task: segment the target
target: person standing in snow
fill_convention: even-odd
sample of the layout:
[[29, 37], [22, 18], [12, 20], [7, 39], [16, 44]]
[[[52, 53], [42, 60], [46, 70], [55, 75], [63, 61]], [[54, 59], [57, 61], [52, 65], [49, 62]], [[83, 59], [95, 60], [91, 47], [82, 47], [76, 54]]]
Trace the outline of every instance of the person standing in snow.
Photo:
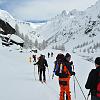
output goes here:
[[59, 100], [64, 100], [64, 94], [66, 94], [66, 100], [71, 100], [70, 89], [69, 83], [71, 75], [75, 75], [75, 72], [72, 71], [72, 67], [70, 66], [74, 63], [70, 62], [71, 56], [68, 52], [65, 57], [63, 54], [58, 54], [56, 58], [55, 65], [54, 69], [55, 75], [59, 76], [59, 80], [60, 90], [60, 96]]
[[[61, 82], [60, 87], [60, 100], [64, 100], [63, 97], [64, 99], [64, 95], [63, 95], [65, 91], [66, 95], [66, 100], [71, 100], [71, 96], [70, 92], [71, 94], [70, 87], [70, 79], [72, 75], [75, 75], [75, 72], [72, 71], [72, 68], [73, 62], [69, 60], [71, 60], [71, 55], [68, 53], [66, 53], [65, 58], [65, 62], [64, 60], [65, 64], [66, 68], [67, 66], [68, 75], [65, 79], [64, 77], [63, 80], [64, 81], [66, 82], [66, 85], [63, 85]], [[62, 79], [62, 78], [61, 78], [58, 79], [62, 81]]]
[[[46, 67], [48, 67], [47, 60], [46, 60], [44, 55], [41, 55], [39, 58], [38, 62], [33, 65], [36, 65], [37, 64], [39, 68], [39, 81], [44, 82], [46, 82], [46, 74], [45, 76]], [[42, 78], [43, 75], [43, 80]]]
[[96, 69], [92, 69], [91, 72], [90, 72], [86, 83], [85, 86], [86, 89], [90, 89], [89, 94], [91, 94], [91, 100], [100, 100], [100, 57], [98, 57], [95, 59], [95, 63]]
[[50, 53], [48, 51], [48, 59], [50, 57]]
[[53, 57], [53, 52], [51, 52], [51, 57]]

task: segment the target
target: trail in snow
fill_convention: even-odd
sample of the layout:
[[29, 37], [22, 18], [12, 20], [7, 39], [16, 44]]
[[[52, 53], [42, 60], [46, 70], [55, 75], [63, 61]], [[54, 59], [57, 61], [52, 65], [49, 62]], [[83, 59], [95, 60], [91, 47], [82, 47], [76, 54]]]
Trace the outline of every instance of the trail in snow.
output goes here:
[[[54, 57], [52, 58], [47, 58], [47, 54], [46, 56], [47, 62], [48, 60], [49, 68], [49, 76], [48, 74], [48, 70], [46, 70], [46, 76], [47, 74], [46, 80], [47, 78], [47, 84], [40, 84], [42, 83], [38, 81], [37, 67], [35, 65], [35, 70], [36, 80], [35, 82], [34, 75], [34, 67], [32, 63], [30, 65], [29, 60], [29, 56], [30, 54], [25, 52], [25, 50], [23, 53], [19, 53], [19, 52], [15, 50], [9, 51], [9, 48], [4, 48], [0, 47], [0, 62], [1, 60], [0, 67], [0, 100], [42, 100], [59, 100], [59, 89], [58, 78], [55, 76], [53, 80], [51, 78], [54, 64], [55, 56], [60, 52], [56, 51], [55, 50]], [[93, 66], [93, 64], [84, 60], [84, 59], [74, 54], [72, 54], [72, 60], [74, 61], [76, 76], [79, 81], [80, 84], [86, 96], [88, 92], [85, 88], [85, 85], [87, 77], [89, 72]], [[77, 83], [76, 84], [76, 100], [84, 100], [84, 98]], [[72, 100], [75, 100], [74, 95], [74, 87], [73, 78], [72, 76], [70, 83], [71, 90]], [[46, 51], [45, 54], [47, 53]], [[49, 77], [50, 74], [50, 79]]]

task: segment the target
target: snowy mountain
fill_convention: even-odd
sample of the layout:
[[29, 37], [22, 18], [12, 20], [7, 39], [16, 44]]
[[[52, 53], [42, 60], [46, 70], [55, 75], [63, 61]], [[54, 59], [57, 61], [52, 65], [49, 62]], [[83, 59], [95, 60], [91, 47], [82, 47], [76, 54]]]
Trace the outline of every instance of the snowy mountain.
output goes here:
[[[41, 55], [39, 54], [44, 54], [47, 60], [49, 70], [46, 70], [46, 74], [47, 84], [42, 84], [38, 81], [38, 77], [37, 66], [33, 66], [33, 62], [29, 63], [30, 57], [34, 54], [33, 52], [29, 52], [27, 48], [22, 50], [24, 51], [20, 52], [19, 47], [15, 45], [11, 45], [10, 47], [2, 46], [1, 43], [1, 37], [0, 40], [0, 59], [1, 63], [0, 64], [0, 100], [58, 100], [59, 98], [59, 88], [58, 77], [55, 76], [54, 79], [51, 78], [52, 76], [54, 64], [55, 59], [58, 53], [63, 53], [70, 52], [72, 56], [72, 59], [71, 59], [74, 63], [75, 68], [76, 76], [79, 82], [86, 97], [87, 97], [88, 92], [89, 91], [85, 89], [85, 85], [87, 78], [88, 74], [92, 68], [95, 68], [93, 62], [95, 57], [100, 56], [100, 14], [99, 16], [100, 9], [99, 4], [100, 6], [100, 0], [95, 4], [84, 11], [78, 11], [74, 9], [67, 14], [65, 10], [59, 15], [56, 16], [50, 20], [45, 24], [41, 25], [17, 20], [12, 17], [8, 12], [1, 10], [0, 11], [0, 19], [4, 20], [4, 21], [9, 23], [12, 27], [25, 36], [28, 35], [31, 41], [40, 42], [44, 40], [44, 42], [45, 46], [49, 47], [41, 51], [38, 50], [38, 53], [35, 53], [37, 58]], [[71, 96], [72, 100], [83, 100], [85, 99], [83, 95], [77, 82], [78, 81], [75, 81], [75, 85], [73, 79], [73, 75], [70, 82], [71, 94]], [[11, 38], [13, 41], [13, 38], [17, 42], [21, 42], [23, 43], [24, 41], [20, 39], [20, 38], [13, 34]], [[59, 51], [53, 49], [57, 49], [59, 45], [64, 45], [59, 48], [61, 48], [65, 47], [66, 51]], [[53, 52], [55, 56], [48, 58], [47, 55], [48, 51], [49, 52]], [[76, 98], [75, 98], [74, 84], [75, 86], [76, 94]], [[34, 40], [37, 39], [37, 41]], [[46, 41], [47, 44], [45, 44]]]
[[25, 35], [23, 36], [28, 35], [29, 39], [33, 41], [35, 41], [35, 40], [37, 37], [37, 35], [35, 31], [36, 28], [42, 25], [43, 24], [36, 24], [29, 22], [21, 21], [16, 19], [10, 15], [7, 11], [1, 10], [0, 11], [0, 19], [1, 19], [6, 22], [9, 23], [16, 31], [16, 24], [18, 29], [18, 30], [20, 33], [21, 34]]
[[62, 13], [56, 16], [44, 24], [35, 24], [28, 22], [20, 21], [13, 18], [8, 12], [1, 10], [0, 11], [0, 18], [5, 21], [9, 23], [12, 27], [16, 29], [19, 34], [20, 32], [22, 39], [24, 35], [24, 37], [28, 42], [30, 39], [30, 45], [32, 41], [33, 42], [35, 46], [41, 50], [47, 48], [45, 47], [56, 49], [60, 49], [74, 52], [75, 53], [82, 54], [83, 57], [83, 54], [95, 54], [95, 53], [100, 51], [100, 40], [99, 42], [100, 33], [99, 35], [100, 29], [100, 0], [97, 1], [95, 5], [93, 5], [85, 10], [86, 11], [78, 11], [75, 9], [74, 9], [68, 13], [64, 10]]
[[[71, 11], [67, 14], [65, 10], [59, 15], [56, 16], [49, 21], [48, 20], [47, 24], [43, 25], [41, 28], [37, 29], [36, 33], [40, 35], [38, 39], [38, 41], [42, 42], [41, 41], [41, 39], [45, 40], [47, 43], [48, 47], [53, 48], [55, 48], [60, 45], [64, 45], [66, 50], [75, 52], [80, 53], [84, 52], [84, 48], [86, 49], [85, 52], [85, 53], [89, 51], [91, 53], [97, 52], [97, 50], [98, 48], [100, 52], [100, 45], [99, 47], [100, 41], [100, 23], [100, 0], [97, 1], [95, 5], [93, 5], [84, 11], [78, 11], [75, 9]], [[96, 45], [97, 47], [93, 46]]]

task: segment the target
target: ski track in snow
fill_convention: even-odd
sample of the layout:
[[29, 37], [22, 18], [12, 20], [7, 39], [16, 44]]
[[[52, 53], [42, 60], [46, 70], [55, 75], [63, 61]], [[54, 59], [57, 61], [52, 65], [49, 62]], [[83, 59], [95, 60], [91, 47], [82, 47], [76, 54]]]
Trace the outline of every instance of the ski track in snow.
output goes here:
[[[45, 84], [46, 83], [40, 84], [42, 83], [38, 81], [37, 66], [35, 66], [35, 73], [36, 79], [35, 81], [34, 74], [34, 68], [33, 63], [29, 63], [29, 55], [31, 54], [27, 53], [23, 52], [24, 53], [19, 53], [19, 52], [15, 50], [9, 51], [9, 48], [4, 48], [0, 47], [0, 62], [1, 60], [0, 67], [0, 100], [59, 100], [59, 88], [58, 79], [55, 75], [54, 79], [51, 79], [53, 68], [53, 66], [56, 54], [59, 52], [55, 51], [56, 52], [53, 58], [47, 58], [47, 55], [46, 58], [47, 59], [49, 66], [49, 76], [48, 74], [48, 70], [46, 70], [46, 76], [47, 74], [46, 80], [47, 78], [47, 83]], [[72, 54], [72, 60], [74, 61], [76, 76], [86, 96], [87, 96], [88, 91], [85, 88], [85, 86], [86, 80], [90, 70], [92, 69], [94, 65], [90, 62], [86, 61], [81, 57], [78, 56], [74, 54]], [[85, 100], [83, 96], [77, 83], [75, 81], [76, 87], [76, 100]], [[74, 90], [73, 75], [70, 82], [70, 84], [71, 90], [72, 100], [75, 100], [74, 95]], [[45, 55], [47, 53], [46, 51]], [[50, 79], [49, 77], [50, 74]]]

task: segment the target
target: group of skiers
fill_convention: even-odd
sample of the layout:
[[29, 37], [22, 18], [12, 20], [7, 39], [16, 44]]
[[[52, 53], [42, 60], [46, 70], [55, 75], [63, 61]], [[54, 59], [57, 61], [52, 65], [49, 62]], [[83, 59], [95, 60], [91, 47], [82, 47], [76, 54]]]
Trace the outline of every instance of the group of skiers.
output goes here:
[[[56, 58], [56, 62], [55, 60], [54, 65], [53, 76], [55, 75], [59, 77], [60, 94], [60, 96], [59, 100], [65, 100], [64, 98], [66, 97], [66, 100], [70, 100], [71, 100], [71, 96], [70, 92], [71, 94], [69, 83], [70, 83], [70, 79], [72, 75], [75, 76], [73, 61], [69, 61], [71, 60], [71, 54], [67, 53], [65, 54], [67, 55], [65, 55], [61, 53], [59, 53]], [[95, 59], [95, 63], [96, 69], [92, 69], [92, 71], [90, 73], [85, 86], [86, 89], [90, 89], [89, 95], [90, 93], [91, 95], [91, 100], [100, 100], [100, 57], [98, 57]], [[46, 82], [46, 77], [45, 75], [46, 67], [48, 67], [47, 60], [46, 60], [44, 55], [42, 55], [37, 59], [39, 60], [35, 63], [34, 64], [34, 65], [38, 65], [38, 71], [39, 77], [39, 81], [44, 82]], [[43, 80], [42, 78], [43, 75]]]

